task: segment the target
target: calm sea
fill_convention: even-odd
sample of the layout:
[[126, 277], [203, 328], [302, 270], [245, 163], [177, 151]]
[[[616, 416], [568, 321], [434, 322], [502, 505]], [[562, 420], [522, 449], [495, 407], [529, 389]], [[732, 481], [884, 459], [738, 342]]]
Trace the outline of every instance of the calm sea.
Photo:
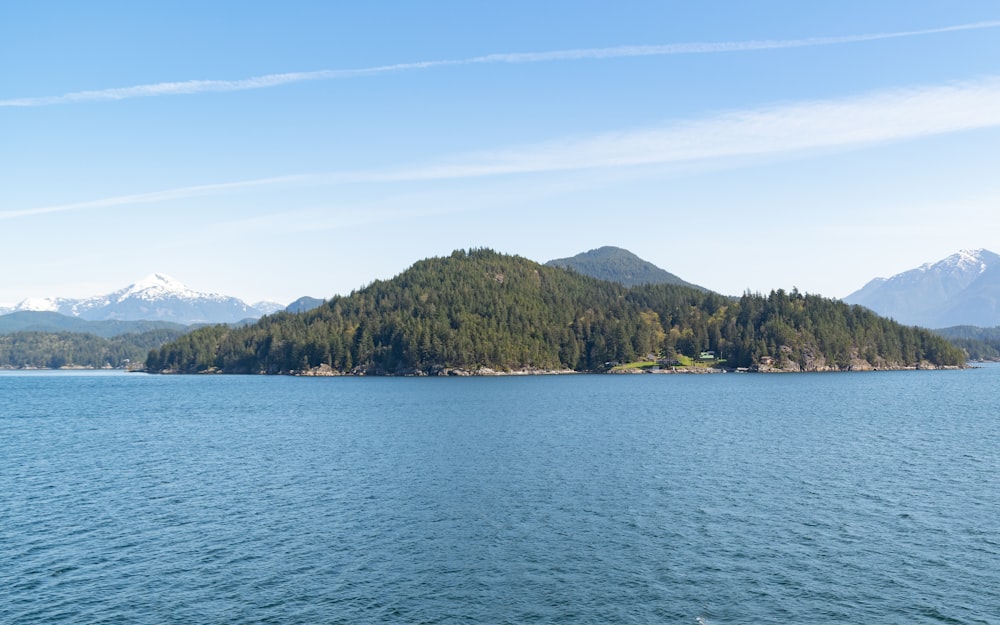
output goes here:
[[779, 375], [585, 376], [438, 379], [155, 376], [109, 372], [7, 372], [0, 374], [0, 623], [244, 624], [413, 623], [859, 624], [1000, 623], [1000, 365], [965, 371]]

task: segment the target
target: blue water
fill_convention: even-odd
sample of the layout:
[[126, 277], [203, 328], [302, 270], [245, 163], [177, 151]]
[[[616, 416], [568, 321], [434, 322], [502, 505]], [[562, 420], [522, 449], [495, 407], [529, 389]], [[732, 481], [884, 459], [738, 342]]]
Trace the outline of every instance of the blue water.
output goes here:
[[160, 376], [106, 372], [0, 372], [0, 623], [299, 624], [344, 623], [520, 623], [839, 624], [1000, 623], [1000, 366], [965, 371], [782, 375], [582, 376], [453, 379]]

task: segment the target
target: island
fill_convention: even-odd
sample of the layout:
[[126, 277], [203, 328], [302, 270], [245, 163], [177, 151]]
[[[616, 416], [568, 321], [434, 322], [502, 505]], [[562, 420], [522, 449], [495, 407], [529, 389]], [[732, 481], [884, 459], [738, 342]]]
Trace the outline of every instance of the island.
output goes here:
[[710, 353], [730, 370], [785, 371], [831, 371], [963, 367], [967, 355], [941, 336], [879, 316], [865, 308], [793, 290], [729, 297], [691, 286], [668, 284], [626, 286], [486, 249], [473, 249], [422, 260], [392, 279], [375, 282], [348, 295], [334, 297], [317, 308], [300, 313], [280, 312], [243, 327], [216, 325], [198, 329], [149, 352], [145, 371], [157, 373], [284, 374], [296, 375], [415, 375], [580, 372], [608, 372], [624, 364], [651, 358], [664, 363], [681, 362]]

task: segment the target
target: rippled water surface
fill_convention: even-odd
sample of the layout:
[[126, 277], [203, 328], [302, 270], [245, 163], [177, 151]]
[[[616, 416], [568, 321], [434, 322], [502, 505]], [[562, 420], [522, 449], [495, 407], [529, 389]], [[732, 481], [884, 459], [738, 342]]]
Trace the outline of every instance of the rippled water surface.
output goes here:
[[226, 623], [708, 623], [1000, 623], [1000, 366], [967, 371], [784, 375], [614, 376], [448, 379], [177, 377], [101, 372], [0, 372], [0, 623]]

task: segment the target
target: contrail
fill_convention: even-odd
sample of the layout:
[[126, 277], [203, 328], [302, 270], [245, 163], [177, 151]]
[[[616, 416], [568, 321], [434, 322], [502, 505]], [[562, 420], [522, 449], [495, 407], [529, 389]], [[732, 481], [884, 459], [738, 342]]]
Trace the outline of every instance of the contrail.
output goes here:
[[133, 98], [261, 89], [302, 82], [339, 79], [399, 72], [407, 72], [441, 67], [483, 64], [511, 64], [674, 55], [756, 51], [834, 45], [919, 36], [959, 31], [1000, 28], [1000, 19], [931, 29], [898, 32], [783, 40], [756, 40], [737, 42], [714, 42], [627, 46], [577, 49], [541, 52], [491, 54], [461, 59], [421, 61], [352, 69], [326, 70], [274, 74], [235, 80], [196, 80], [156, 83], [116, 88], [80, 91], [61, 95], [4, 99], [0, 101], [0, 107], [33, 107], [84, 102], [125, 100]]

